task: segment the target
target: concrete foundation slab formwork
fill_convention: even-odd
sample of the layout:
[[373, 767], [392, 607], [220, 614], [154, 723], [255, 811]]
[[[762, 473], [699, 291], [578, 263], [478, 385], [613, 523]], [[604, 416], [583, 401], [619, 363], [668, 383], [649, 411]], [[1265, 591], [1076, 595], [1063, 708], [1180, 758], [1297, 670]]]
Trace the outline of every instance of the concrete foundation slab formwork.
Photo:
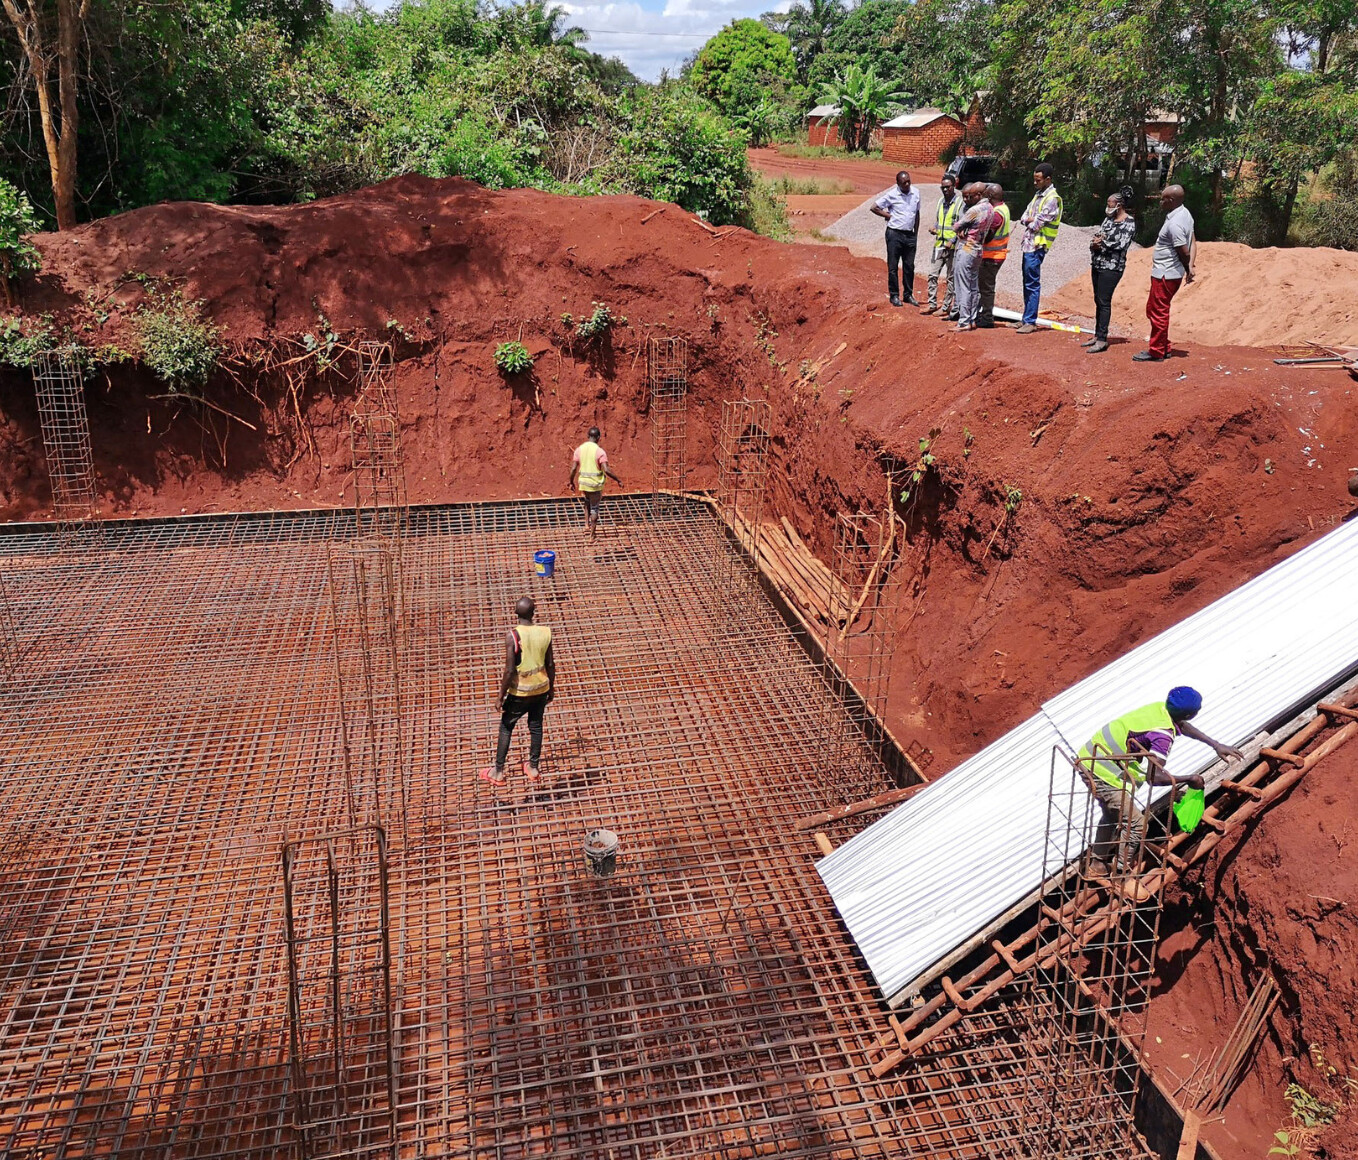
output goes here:
[[[883, 1010], [813, 868], [814, 847], [794, 822], [839, 800], [825, 753], [825, 681], [706, 504], [684, 500], [658, 519], [649, 496], [606, 498], [599, 541], [588, 542], [578, 505], [562, 501], [413, 509], [402, 531], [406, 617], [397, 709], [365, 708], [383, 742], [398, 729], [402, 760], [360, 762], [374, 802], [404, 800], [405, 822], [389, 847], [343, 835], [381, 833], [354, 804], [353, 714], [340, 685], [355, 633], [331, 557], [367, 533], [350, 511], [105, 524], [87, 552], [62, 551], [56, 530], [7, 529], [0, 542], [17, 670], [0, 690], [0, 1154], [16, 1157], [222, 1158], [338, 1155], [491, 1158], [989, 1157], [1019, 1154], [1026, 1056], [1022, 989], [1007, 993], [883, 1081], [863, 1067]], [[516, 735], [509, 787], [498, 792], [475, 778], [494, 750], [496, 692], [514, 599], [529, 593], [555, 635], [560, 690], [548, 711], [543, 783], [530, 786], [518, 772], [526, 737]], [[603, 825], [621, 838], [616, 875], [595, 878], [582, 855], [586, 833]], [[558, 552], [555, 577], [534, 574], [533, 552]], [[714, 564], [714, 540], [736, 559]]]

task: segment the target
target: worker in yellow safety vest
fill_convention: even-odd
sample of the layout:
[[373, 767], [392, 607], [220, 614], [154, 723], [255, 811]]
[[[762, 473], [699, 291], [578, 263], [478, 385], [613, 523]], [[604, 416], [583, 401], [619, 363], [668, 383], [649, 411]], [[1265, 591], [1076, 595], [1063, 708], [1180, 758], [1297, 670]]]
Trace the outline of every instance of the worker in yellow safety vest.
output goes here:
[[587, 441], [575, 449], [567, 489], [571, 490], [578, 486], [585, 507], [588, 529], [592, 540], [597, 534], [599, 511], [606, 478], [611, 478], [618, 483], [622, 482], [608, 467], [608, 457], [598, 442], [601, 436], [600, 428], [594, 427], [589, 429]]
[[500, 684], [498, 702], [501, 714], [495, 763], [481, 771], [479, 778], [497, 787], [506, 784], [506, 764], [514, 728], [520, 718], [527, 716], [530, 739], [530, 758], [522, 767], [529, 784], [539, 782], [545, 708], [555, 698], [556, 674], [551, 628], [534, 623], [535, 601], [525, 595], [515, 603], [516, 625], [506, 636], [505, 666]]
[[1080, 751], [1075, 762], [1087, 780], [1104, 813], [1091, 850], [1094, 859], [1106, 872], [1116, 854], [1118, 872], [1135, 873], [1146, 834], [1146, 815], [1135, 799], [1136, 790], [1148, 781], [1152, 785], [1185, 785], [1200, 789], [1205, 787], [1201, 774], [1178, 779], [1166, 771], [1166, 761], [1176, 737], [1186, 736], [1210, 746], [1220, 758], [1242, 758], [1242, 751], [1214, 740], [1188, 722], [1202, 709], [1202, 695], [1186, 685], [1171, 689], [1165, 701], [1147, 705], [1118, 717], [1098, 730]]
[[1036, 192], [1021, 217], [1024, 308], [1021, 324], [1015, 333], [1023, 334], [1035, 332], [1040, 298], [1040, 275], [1042, 262], [1056, 240], [1062, 218], [1063, 206], [1062, 200], [1054, 185], [1054, 169], [1049, 163], [1043, 162], [1035, 167], [1033, 179]]
[[992, 228], [983, 245], [979, 277], [980, 312], [976, 326], [983, 328], [993, 328], [995, 323], [993, 315], [997, 280], [1001, 267], [1007, 256], [1009, 240], [1012, 228], [1011, 213], [1005, 202], [1002, 187], [994, 182], [986, 185], [986, 195], [998, 218], [997, 224]]
[[934, 227], [929, 230], [934, 239], [927, 282], [927, 306], [921, 313], [932, 314], [939, 309], [937, 292], [940, 279], [946, 276], [946, 294], [942, 305], [945, 317], [956, 319], [956, 311], [953, 266], [956, 239], [955, 230], [956, 221], [963, 208], [963, 198], [957, 194], [955, 179], [950, 175], [945, 175], [940, 182], [941, 196], [936, 206]]

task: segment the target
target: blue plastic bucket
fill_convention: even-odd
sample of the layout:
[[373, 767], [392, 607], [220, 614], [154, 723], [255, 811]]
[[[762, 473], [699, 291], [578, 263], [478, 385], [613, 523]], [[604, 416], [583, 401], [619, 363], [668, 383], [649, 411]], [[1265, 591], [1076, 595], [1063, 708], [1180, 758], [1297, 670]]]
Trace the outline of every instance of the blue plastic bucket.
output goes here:
[[534, 559], [535, 571], [538, 576], [549, 578], [554, 576], [556, 553], [551, 550], [542, 550], [535, 552]]

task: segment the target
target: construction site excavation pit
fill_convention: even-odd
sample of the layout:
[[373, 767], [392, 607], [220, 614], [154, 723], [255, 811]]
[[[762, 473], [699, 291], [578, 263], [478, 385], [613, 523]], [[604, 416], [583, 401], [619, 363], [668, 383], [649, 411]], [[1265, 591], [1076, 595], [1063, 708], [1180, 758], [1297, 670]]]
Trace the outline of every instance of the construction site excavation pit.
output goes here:
[[[77, 530], [11, 525], [0, 539], [9, 675], [0, 692], [0, 762], [11, 772], [4, 804], [0, 1152], [13, 1157], [536, 1156], [580, 1157], [983, 1156], [1019, 1131], [1028, 1051], [1019, 1019], [1002, 1000], [889, 1079], [874, 1081], [863, 1064], [880, 1024], [881, 1002], [821, 886], [799, 818], [902, 784], [880, 746], [843, 728], [852, 707], [838, 697], [709, 504], [691, 498], [635, 496], [607, 500], [599, 540], [588, 540], [578, 505], [553, 500], [410, 509], [390, 554], [342, 511], [86, 524]], [[555, 634], [560, 693], [549, 710], [543, 783], [531, 787], [518, 772], [527, 738], [516, 735], [508, 787], [496, 791], [475, 777], [493, 751], [502, 644], [515, 598], [528, 593]], [[619, 836], [616, 874], [600, 879], [585, 864], [584, 837], [600, 827]], [[557, 552], [555, 577], [534, 574], [534, 551]]]

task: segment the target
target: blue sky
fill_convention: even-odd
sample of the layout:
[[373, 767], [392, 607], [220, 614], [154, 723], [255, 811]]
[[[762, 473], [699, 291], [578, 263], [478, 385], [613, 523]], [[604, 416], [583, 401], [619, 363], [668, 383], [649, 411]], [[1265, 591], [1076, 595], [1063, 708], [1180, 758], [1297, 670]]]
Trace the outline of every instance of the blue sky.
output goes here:
[[588, 48], [604, 56], [618, 56], [642, 79], [655, 81], [664, 67], [676, 73], [681, 61], [724, 25], [739, 17], [757, 17], [764, 11], [787, 8], [791, 1], [752, 3], [748, 0], [599, 0], [559, 0], [570, 15], [570, 24], [590, 30]]

